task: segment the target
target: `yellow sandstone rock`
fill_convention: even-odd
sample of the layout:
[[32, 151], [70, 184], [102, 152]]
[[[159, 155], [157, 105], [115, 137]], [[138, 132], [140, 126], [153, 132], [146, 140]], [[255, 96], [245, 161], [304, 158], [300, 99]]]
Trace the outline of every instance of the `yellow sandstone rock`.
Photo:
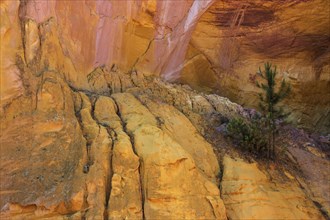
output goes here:
[[306, 196], [296, 182], [290, 180], [286, 183], [277, 183], [276, 180], [274, 182], [269, 179], [266, 174], [259, 169], [256, 163], [248, 163], [239, 158], [233, 159], [226, 155], [223, 160], [223, 175], [221, 183], [221, 187], [222, 197], [224, 201], [228, 217], [232, 219], [324, 219], [324, 218], [311, 201]]

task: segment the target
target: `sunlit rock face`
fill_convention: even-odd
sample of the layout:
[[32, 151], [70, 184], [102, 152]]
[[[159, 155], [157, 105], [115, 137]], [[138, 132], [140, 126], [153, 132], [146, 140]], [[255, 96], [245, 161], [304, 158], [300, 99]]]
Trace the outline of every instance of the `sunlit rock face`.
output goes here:
[[86, 76], [97, 67], [104, 66], [111, 68], [115, 65], [125, 72], [137, 70], [147, 75], [160, 76], [168, 81], [177, 81], [187, 83], [198, 89], [217, 91], [233, 100], [250, 107], [257, 107], [257, 92], [253, 83], [255, 71], [266, 61], [270, 61], [278, 65], [279, 77], [287, 79], [293, 85], [293, 93], [288, 110], [293, 111], [292, 118], [296, 122], [310, 128], [317, 128], [324, 132], [329, 125], [329, 106], [330, 96], [328, 91], [330, 75], [329, 70], [329, 25], [328, 4], [327, 0], [293, 1], [217, 1], [213, 0], [195, 1], [191, 0], [173, 1], [137, 0], [116, 2], [107, 0], [81, 1], [77, 5], [75, 1], [13, 0], [3, 0], [1, 4], [1, 43], [6, 46], [1, 48], [1, 99], [3, 105], [26, 91], [22, 69], [18, 67], [26, 64], [33, 68], [34, 73], [52, 69], [59, 70], [75, 88], [90, 89]]
[[[70, 1], [18, 0], [16, 1], [1, 1], [1, 39], [6, 48], [1, 50], [2, 55], [1, 74], [3, 78], [1, 95], [2, 99], [14, 97], [22, 93], [22, 88], [19, 70], [15, 66], [17, 54], [25, 51], [23, 62], [30, 63], [34, 60], [44, 60], [38, 68], [40, 70], [53, 64], [67, 74], [67, 78], [75, 87], [87, 88], [86, 75], [99, 66], [111, 66], [115, 64], [123, 70], [128, 71], [132, 69], [143, 70], [146, 74], [163, 75], [167, 80], [178, 76], [182, 65], [192, 32], [199, 18], [215, 0], [199, 1], [188, 0], [178, 1], [166, 1], [144, 0], [123, 1], [119, 2], [103, 0], [74, 2]], [[51, 31], [48, 37], [44, 36]]]
[[[311, 88], [310, 93], [315, 103], [315, 110], [324, 120], [322, 103], [328, 82], [324, 61], [322, 35], [328, 36], [326, 32], [316, 35], [313, 42], [296, 39], [291, 42], [292, 48], [288, 49], [285, 39], [279, 48], [271, 46], [279, 41], [273, 38], [268, 25], [279, 22], [271, 8], [290, 10], [290, 22], [294, 24], [299, 4], [292, 3], [291, 10], [283, 0], [281, 5], [263, 1], [247, 4], [254, 9], [243, 21], [242, 12], [249, 7], [224, 1], [206, 0], [121, 0], [70, 1], [58, 0], [0, 0], [1, 65], [0, 158], [0, 219], [226, 219], [265, 219], [282, 218], [323, 219], [328, 217], [329, 209], [326, 184], [328, 173], [322, 174], [322, 187], [318, 190], [317, 175], [312, 175], [311, 190], [317, 197], [311, 196], [295, 178], [286, 179], [287, 184], [281, 184], [254, 163], [248, 164], [237, 158], [222, 157], [217, 151], [226, 147], [226, 143], [208, 142], [220, 120], [224, 122], [237, 117], [250, 118], [251, 112], [219, 95], [201, 93], [185, 85], [172, 84], [159, 79], [160, 77], [168, 81], [183, 80], [195, 87], [214, 91], [220, 83], [229, 96], [234, 91], [241, 91], [250, 84], [246, 83], [246, 72], [254, 70], [264, 59], [270, 58], [282, 65], [289, 56], [292, 67], [286, 74], [297, 88], [302, 88], [304, 81], [320, 87]], [[244, 39], [250, 32], [240, 35], [238, 30], [230, 26], [231, 16], [237, 9], [239, 14], [235, 19], [247, 30], [258, 30], [248, 39], [258, 41], [250, 44], [247, 40], [237, 43], [237, 39]], [[320, 60], [320, 70], [314, 78], [305, 69], [316, 62]], [[298, 111], [311, 106], [312, 101], [300, 102], [296, 101], [292, 108]], [[322, 18], [318, 25], [310, 27], [311, 35], [324, 29]], [[308, 51], [320, 50], [311, 62], [305, 41], [313, 46]], [[248, 199], [259, 204], [252, 209], [244, 202]], [[242, 50], [231, 53], [232, 45], [241, 45]], [[256, 25], [264, 25], [265, 35], [260, 34]], [[311, 14], [311, 20], [324, 16], [323, 12], [318, 15]], [[246, 186], [256, 186], [253, 192], [244, 190]], [[323, 171], [328, 163], [321, 163], [317, 167]], [[301, 3], [305, 7], [309, 4], [314, 7], [316, 1]], [[296, 73], [298, 59], [304, 64]], [[321, 161], [317, 157], [309, 163], [314, 167], [314, 161]], [[305, 101], [306, 95], [301, 95], [301, 100]], [[225, 32], [232, 35], [221, 37]], [[252, 89], [245, 94], [254, 94]], [[271, 52], [266, 52], [265, 48], [271, 48]], [[322, 88], [318, 82], [325, 82]], [[300, 155], [307, 154], [301, 150]]]
[[206, 89], [211, 88], [228, 97], [232, 100], [249, 107], [258, 107], [258, 90], [255, 85], [255, 74], [259, 67], [263, 68], [264, 63], [269, 61], [276, 65], [279, 73], [278, 80], [285, 79], [291, 83], [293, 90], [292, 94], [285, 104], [285, 108], [292, 113], [290, 117], [294, 122], [311, 129], [329, 132], [330, 123], [330, 95], [329, 91], [330, 83], [330, 71], [329, 67], [330, 57], [329, 49], [330, 23], [329, 11], [324, 9], [329, 8], [329, 2], [324, 0], [296, 1], [257, 1], [216, 1], [201, 17], [192, 36], [183, 69], [179, 81], [187, 83], [198, 89]]
[[[79, 91], [69, 86], [65, 78], [55, 71], [42, 72], [42, 77], [30, 76], [35, 81], [41, 80], [36, 87], [36, 95], [22, 95], [5, 108], [5, 114], [0, 117], [1, 128], [0, 139], [1, 148], [0, 155], [0, 219], [178, 219], [320, 219], [328, 219], [322, 216], [321, 207], [327, 214], [329, 209], [327, 197], [315, 198], [306, 192], [295, 178], [290, 179], [277, 176], [270, 176], [271, 171], [255, 163], [248, 163], [239, 158], [224, 156], [222, 161], [214, 152], [215, 146], [210, 144], [200, 133], [205, 133], [203, 123], [208, 123], [213, 116], [218, 117], [222, 115], [229, 119], [240, 116], [249, 117], [248, 111], [224, 98], [214, 94], [210, 95], [201, 94], [186, 86], [165, 83], [157, 79], [149, 80], [136, 74], [127, 74], [98, 68], [93, 72], [97, 76], [110, 76], [94, 83], [93, 91]], [[319, 191], [312, 188], [312, 192], [321, 193], [327, 189], [326, 182]], [[323, 181], [327, 180], [329, 172], [325, 169]], [[320, 201], [318, 208], [312, 201]], [[299, 149], [302, 153], [307, 154], [305, 150]], [[318, 156], [313, 161], [321, 160]], [[314, 180], [312, 184], [320, 183]]]
[[1, 1], [1, 43], [6, 46], [1, 48], [1, 99], [3, 104], [23, 93], [22, 73], [18, 66], [24, 63], [32, 65], [38, 60], [42, 63], [33, 69], [40, 72], [47, 68], [60, 69], [74, 87], [89, 89], [86, 77], [95, 67], [104, 66], [111, 68], [114, 64], [125, 71], [139, 70], [149, 75], [158, 75], [169, 81], [185, 82], [199, 89], [219, 92], [242, 104], [252, 107], [257, 107], [257, 93], [253, 80], [256, 71], [266, 60], [278, 65], [279, 77], [287, 79], [293, 85], [293, 93], [288, 110], [293, 111], [292, 117], [294, 121], [309, 127], [317, 127], [324, 132], [329, 125], [329, 106], [330, 96], [328, 91], [330, 75], [329, 71], [329, 15], [327, 11], [328, 2], [324, 0], [296, 1], [285, 1], [277, 2], [261, 0], [257, 1], [216, 1], [212, 0], [198, 1], [189, 0], [169, 1], [140, 0], [116, 2], [103, 0], [89, 1], [82, 1], [78, 4], [72, 1], [50, 1], [34, 0], [20, 1]]
[[16, 61], [16, 54], [22, 54], [22, 45], [19, 20], [18, 13], [19, 1], [1, 1], [0, 6], [1, 30], [0, 28], [1, 46], [0, 54], [1, 56], [0, 73], [1, 79], [0, 83], [1, 87], [1, 92], [0, 96], [1, 100], [1, 104], [5, 100], [10, 99], [22, 93], [22, 83], [20, 80], [18, 67], [15, 65]]

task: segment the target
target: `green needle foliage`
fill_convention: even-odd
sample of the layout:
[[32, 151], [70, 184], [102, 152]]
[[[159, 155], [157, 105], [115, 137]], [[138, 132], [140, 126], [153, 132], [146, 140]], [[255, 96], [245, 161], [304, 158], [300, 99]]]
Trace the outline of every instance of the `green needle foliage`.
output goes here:
[[240, 148], [254, 154], [259, 155], [263, 154], [265, 151], [267, 147], [267, 142], [265, 136], [264, 138], [263, 130], [261, 129], [263, 121], [259, 118], [252, 119], [252, 121], [248, 121], [244, 120], [241, 118], [236, 118], [238, 119], [233, 119], [229, 122], [227, 126], [227, 130], [228, 134]]
[[289, 114], [284, 114], [283, 109], [278, 106], [279, 103], [288, 96], [291, 90], [289, 85], [283, 79], [280, 85], [277, 85], [278, 81], [276, 80], [277, 70], [275, 65], [273, 68], [271, 63], [265, 63], [263, 72], [259, 67], [259, 71], [257, 74], [261, 77], [262, 83], [257, 82], [257, 86], [263, 91], [259, 94], [260, 102], [259, 104], [262, 114], [255, 114], [251, 119], [243, 118], [234, 118], [228, 123], [226, 131], [229, 137], [242, 149], [250, 152], [259, 156], [263, 156], [266, 155], [268, 159], [272, 158], [275, 159], [275, 137], [277, 130], [277, 122], [282, 119], [282, 120]]
[[278, 107], [278, 104], [290, 94], [291, 89], [290, 84], [286, 83], [285, 80], [282, 80], [281, 84], [278, 88], [276, 80], [277, 70], [275, 65], [273, 69], [271, 64], [267, 62], [264, 66], [264, 72], [259, 68], [258, 75], [263, 79], [264, 83], [257, 82], [257, 86], [262, 89], [263, 92], [259, 94], [260, 101], [259, 105], [261, 110], [263, 113], [266, 120], [266, 132], [268, 133], [267, 146], [267, 158], [275, 158], [275, 136], [277, 127], [276, 124], [276, 120], [280, 119], [284, 119], [288, 114], [284, 113], [282, 108]]

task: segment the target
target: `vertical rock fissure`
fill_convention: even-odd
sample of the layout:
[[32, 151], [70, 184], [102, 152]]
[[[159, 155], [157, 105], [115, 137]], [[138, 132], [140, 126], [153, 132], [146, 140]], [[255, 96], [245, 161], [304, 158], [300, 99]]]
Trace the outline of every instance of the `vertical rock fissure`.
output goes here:
[[[94, 115], [95, 107], [96, 97], [93, 95], [87, 95], [89, 99], [91, 105], [90, 114], [92, 118], [98, 127], [98, 133], [95, 138], [96, 140], [99, 136], [101, 131], [101, 127], [97, 122]], [[88, 168], [94, 164], [93, 157], [92, 159], [91, 152], [91, 148], [93, 144], [94, 140], [88, 140], [87, 151], [88, 160], [87, 164]]]
[[[108, 136], [109, 139], [111, 139], [111, 148], [109, 157], [107, 162], [109, 163], [109, 170], [106, 169], [104, 174], [105, 176], [105, 186], [104, 191], [105, 189], [104, 203], [103, 220], [108, 220], [109, 218], [108, 212], [109, 200], [111, 192], [111, 182], [113, 173], [112, 164], [112, 159], [114, 143], [114, 139], [110, 131], [108, 126], [100, 124], [96, 118], [95, 113], [95, 104], [98, 98], [98, 97], [93, 94], [89, 96], [88, 95], [91, 105], [91, 116], [97, 125], [99, 129], [99, 130], [98, 134], [96, 138], [100, 135], [101, 130], [101, 126], [102, 126], [106, 129]], [[93, 160], [92, 163], [94, 163]], [[103, 161], [98, 161], [101, 162]]]
[[104, 220], [108, 220], [109, 218], [109, 212], [108, 212], [110, 196], [111, 196], [112, 185], [112, 181], [113, 173], [114, 173], [112, 164], [113, 156], [114, 145], [117, 138], [116, 137], [117, 135], [114, 130], [106, 126], [107, 132], [112, 141], [111, 144], [111, 149], [109, 157], [109, 171], [106, 175], [106, 190], [105, 203], [105, 207], [103, 216]]
[[[26, 12], [26, 8], [27, 2], [26, 0], [20, 0], [19, 8], [18, 10], [20, 25], [21, 33], [21, 37], [23, 49], [24, 51], [26, 47], [25, 44], [25, 20], [23, 16], [24, 16]], [[24, 52], [24, 59], [25, 63], [27, 63], [26, 61], [25, 50]]]
[[97, 99], [98, 98], [94, 95], [90, 95], [88, 96], [91, 104], [91, 116], [92, 118], [96, 123], [99, 127], [100, 130], [100, 126], [95, 117], [95, 103]]
[[[217, 160], [219, 160], [219, 166], [220, 170], [217, 180], [218, 178], [218, 186], [220, 193], [220, 199], [224, 198], [223, 197], [222, 181], [224, 172], [224, 169], [223, 158]], [[226, 211], [226, 216], [228, 220], [231, 220], [231, 218], [229, 218], [228, 214]], [[212, 146], [214, 147], [213, 144]]]
[[142, 177], [143, 173], [143, 162], [140, 158], [139, 162], [139, 166], [138, 171], [139, 169], [140, 184], [140, 188], [142, 203], [142, 216], [143, 220], [147, 219], [146, 218], [145, 216], [144, 205], [145, 201], [144, 186]]
[[37, 110], [38, 106], [38, 96], [39, 92], [40, 92], [42, 91], [43, 79], [44, 81], [43, 77], [44, 77], [42, 73], [41, 78], [41, 82], [40, 80], [41, 85], [38, 85], [35, 92], [35, 101], [34, 110]]
[[132, 134], [127, 130], [125, 121], [124, 120], [121, 114], [119, 106], [116, 100], [114, 99], [113, 99], [115, 104], [117, 108], [117, 112], [116, 113], [120, 119], [122, 124], [123, 130], [128, 136], [132, 145], [132, 149], [135, 155], [139, 157], [139, 165], [138, 169], [139, 175], [141, 199], [142, 217], [143, 220], [145, 220], [145, 213], [144, 209], [145, 199], [143, 179], [143, 162], [142, 158], [140, 158], [136, 151], [135, 147], [134, 138]]
[[123, 83], [120, 76], [118, 76], [118, 78], [120, 85], [120, 91], [121, 93], [124, 92]]
[[[80, 112], [82, 109], [82, 100], [81, 96], [79, 92], [77, 92], [77, 94], [79, 97], [81, 101], [81, 107], [80, 105], [79, 109], [75, 110], [75, 115], [79, 125], [81, 131], [86, 144], [85, 148], [87, 156], [87, 161], [85, 161], [85, 164], [83, 168], [83, 173], [87, 174], [89, 172], [90, 162], [90, 151], [89, 151], [91, 143], [88, 140], [88, 138], [86, 132], [84, 132], [84, 130], [82, 122], [82, 118]], [[74, 93], [74, 90], [73, 91]]]
[[147, 47], [145, 51], [139, 56], [138, 56], [136, 60], [131, 68], [130, 72], [131, 71], [132, 71], [136, 69], [136, 65], [137, 65], [139, 61], [140, 63], [140, 59], [144, 57], [147, 53], [151, 47], [151, 46], [153, 42], [154, 40], [155, 42], [155, 38], [154, 38], [149, 41], [151, 42], [149, 42]]
[[115, 92], [113, 90], [111, 86], [111, 85], [105, 76], [105, 74], [104, 70], [102, 70], [103, 74], [103, 77], [105, 81], [107, 87], [109, 91], [109, 95], [110, 95]]

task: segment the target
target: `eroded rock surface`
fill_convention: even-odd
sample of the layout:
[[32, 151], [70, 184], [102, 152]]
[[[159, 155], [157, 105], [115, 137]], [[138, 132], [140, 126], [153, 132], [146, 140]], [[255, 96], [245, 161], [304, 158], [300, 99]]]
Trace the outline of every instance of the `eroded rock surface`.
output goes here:
[[84, 161], [85, 142], [79, 124], [75, 115], [72, 91], [56, 73], [46, 72], [36, 96], [22, 96], [9, 105], [1, 117], [1, 164], [1, 192], [0, 197], [1, 219], [8, 215], [15, 219], [15, 214], [21, 214], [17, 219], [25, 218], [30, 219], [34, 216], [47, 216], [56, 213], [66, 214], [83, 209], [83, 182], [78, 180], [83, 178], [82, 170]]
[[[204, 91], [215, 91], [245, 105], [257, 107], [257, 92], [254, 86], [255, 72], [266, 60], [278, 65], [279, 77], [287, 79], [292, 85], [294, 95], [287, 110], [294, 111], [291, 118], [298, 124], [328, 132], [329, 124], [329, 104], [330, 96], [327, 90], [329, 86], [329, 17], [327, 0], [294, 1], [290, 0], [272, 2], [264, 0], [252, 1], [222, 1], [210, 0], [196, 1], [190, 0], [170, 1], [140, 0], [122, 1], [119, 5], [111, 1], [98, 0], [92, 1], [83, 1], [78, 4], [68, 1], [20, 0], [2, 0], [1, 5], [1, 40], [2, 44], [1, 53], [1, 107], [23, 93], [25, 84], [23, 72], [21, 66], [22, 62], [33, 69], [35, 75], [47, 70], [55, 70], [64, 73], [69, 83], [77, 88], [89, 90], [91, 85], [87, 81], [92, 80], [92, 86], [97, 93], [107, 92], [109, 87], [100, 87], [102, 79], [110, 84], [119, 77], [112, 75], [115, 79], [109, 79], [107, 75], [93, 82], [93, 76], [103, 73], [97, 69], [104, 66], [110, 69], [119, 67], [125, 72], [138, 70], [146, 75], [160, 76], [169, 81], [178, 80]], [[89, 78], [85, 76], [94, 72]]]
[[[142, 176], [142, 194], [145, 218], [150, 219], [182, 219], [186, 218], [193, 219], [225, 219], [226, 215], [223, 203], [220, 197], [220, 192], [216, 185], [215, 177], [218, 170], [218, 166], [214, 154], [210, 154], [213, 159], [213, 163], [208, 164], [207, 157], [195, 159], [196, 155], [193, 150], [186, 150], [188, 146], [183, 147], [169, 135], [157, 126], [157, 121], [153, 114], [132, 95], [123, 93], [113, 95], [119, 109], [122, 118], [126, 125], [126, 129], [134, 141], [134, 147], [141, 160], [140, 172]], [[195, 145], [200, 147], [201, 151], [212, 151], [211, 145]], [[197, 166], [207, 167], [207, 169], [201, 171], [197, 170]], [[185, 126], [185, 121], [182, 120], [177, 122]], [[208, 168], [209, 164], [216, 167], [212, 169]], [[189, 127], [189, 121], [186, 122]]]
[[[205, 54], [197, 54], [200, 50], [188, 45], [198, 19], [215, 1], [165, 1], [143, 0], [123, 1], [121, 5], [111, 1], [83, 1], [77, 5], [74, 1], [14, 0], [4, 0], [0, 2], [1, 18], [1, 74], [0, 194], [0, 219], [194, 219], [259, 218], [257, 211], [236, 203], [242, 201], [240, 188], [243, 184], [240, 179], [247, 176], [246, 183], [255, 188], [258, 195], [247, 192], [242, 194], [253, 201], [261, 200], [269, 203], [260, 203], [260, 209], [266, 208], [270, 217], [274, 217], [275, 213], [284, 218], [321, 218], [319, 210], [297, 185], [279, 185], [279, 189], [254, 165], [231, 161], [232, 165], [224, 164], [225, 169], [221, 171], [211, 144], [204, 139], [205, 129], [211, 119], [221, 117], [225, 120], [239, 116], [250, 117], [249, 113], [239, 105], [217, 95], [199, 93], [187, 86], [173, 85], [153, 77], [161, 75], [167, 79], [173, 79], [186, 65], [182, 65], [187, 49], [188, 55], [195, 63], [190, 66], [203, 67], [209, 62]], [[321, 61], [319, 78], [326, 87], [328, 80], [322, 71], [327, 70]], [[207, 66], [207, 75], [216, 83], [216, 78], [212, 77], [212, 67]], [[318, 108], [322, 112], [314, 117], [323, 120], [323, 101]], [[315, 100], [323, 98], [323, 87], [319, 88]], [[322, 199], [319, 204], [329, 211], [327, 199]], [[244, 171], [240, 173], [241, 166], [252, 169], [253, 174]], [[222, 194], [218, 186], [223, 171]], [[315, 178], [306, 183], [315, 188]], [[207, 86], [210, 78], [200, 77]], [[238, 166], [233, 178], [230, 170]], [[287, 212], [292, 205], [292, 214]]]
[[[68, 219], [120, 219], [124, 218], [145, 219], [163, 218], [226, 219], [226, 213], [218, 186], [217, 177], [220, 170], [211, 145], [205, 141], [191, 122], [178, 110], [169, 104], [153, 101], [143, 92], [147, 84], [155, 84], [151, 88], [161, 87], [172, 88], [169, 84], [163, 84], [159, 81], [154, 82], [139, 78], [136, 73], [128, 74], [105, 72], [118, 77], [118, 85], [109, 86], [110, 90], [101, 93], [78, 91], [70, 87], [65, 78], [58, 72], [50, 71], [38, 76], [30, 76], [39, 82], [31, 85], [30, 91], [7, 106], [1, 118], [2, 125], [1, 142], [1, 178], [5, 180], [1, 182], [1, 217], [19, 219], [51, 218]], [[136, 82], [127, 87], [123, 86], [124, 78]], [[137, 94], [147, 102], [142, 102], [132, 94]], [[156, 108], [162, 109], [162, 114], [157, 114]], [[180, 139], [180, 135], [186, 133], [186, 139]], [[23, 187], [27, 182], [32, 182], [28, 187]], [[180, 133], [174, 133], [175, 129], [181, 129]], [[133, 93], [122, 93], [125, 89]], [[18, 157], [21, 164], [15, 163]]]
[[294, 157], [304, 173], [306, 177], [307, 184], [302, 183], [304, 187], [309, 195], [321, 208], [325, 215], [330, 216], [330, 184], [329, 186], [330, 173], [329, 169], [325, 169], [325, 167], [330, 168], [330, 164], [329, 160], [320, 153], [315, 148], [303, 149], [291, 147], [289, 151]]
[[[215, 114], [228, 118], [240, 116], [249, 117], [248, 113], [240, 106], [218, 96], [200, 94], [186, 86], [172, 85], [159, 80], [138, 77], [137, 73], [126, 74], [103, 69], [105, 74], [135, 83], [125, 87], [122, 80], [118, 80], [119, 84], [110, 85], [108, 92], [82, 91], [72, 88], [59, 72], [46, 72], [34, 78], [41, 81], [30, 87], [31, 92], [22, 96], [6, 107], [1, 118], [2, 127], [1, 140], [1, 187], [1, 219], [35, 219], [39, 218], [70, 219], [123, 219], [127, 218], [142, 219], [176, 219], [180, 218], [201, 219], [252, 218], [252, 219], [280, 217], [287, 218], [322, 218], [322, 214], [312, 201], [296, 183], [285, 184], [272, 181], [255, 165], [225, 157], [222, 170], [210, 144], [203, 138], [203, 120]], [[327, 203], [322, 203], [323, 208], [327, 210]], [[259, 210], [268, 210], [264, 214]], [[250, 204], [257, 204], [252, 209]], [[17, 165], [17, 157], [21, 161]]]
[[222, 194], [229, 219], [325, 219], [320, 212], [315, 206], [306, 196], [297, 183], [292, 180], [289, 180], [285, 183], [280, 183], [275, 180], [270, 180], [269, 176], [259, 169], [257, 163], [248, 163], [239, 158], [233, 159], [228, 156], [225, 156], [223, 162], [224, 170], [221, 184]]
[[111, 161], [112, 175], [111, 182], [108, 189], [109, 196], [107, 201], [108, 207], [107, 214], [110, 219], [121, 219], [125, 218], [142, 219], [143, 213], [142, 207], [141, 182], [139, 170], [140, 166], [139, 158], [135, 153], [130, 138], [126, 132], [124, 131], [123, 124], [120, 118], [117, 114], [118, 108], [115, 102], [112, 98], [104, 96], [100, 96], [95, 103], [95, 116], [98, 122], [111, 129], [111, 133], [113, 140], [113, 151]]
[[264, 62], [270, 62], [277, 66], [279, 81], [284, 79], [292, 85], [292, 94], [284, 105], [285, 109], [291, 112], [291, 119], [297, 124], [313, 130], [317, 130], [329, 133], [330, 123], [329, 105], [330, 99], [329, 87], [330, 83], [330, 52], [329, 47], [330, 27], [330, 16], [328, 11], [323, 8], [329, 8], [328, 0], [286, 1], [265, 1], [261, 0], [245, 1], [216, 1], [201, 17], [192, 36], [184, 64], [183, 70], [179, 76], [179, 81], [186, 83], [199, 90], [208, 90], [212, 88], [222, 95], [228, 97], [233, 101], [245, 106], [258, 107], [258, 96], [259, 90], [255, 85], [255, 80], [262, 80], [255, 76], [260, 66], [263, 70]]

